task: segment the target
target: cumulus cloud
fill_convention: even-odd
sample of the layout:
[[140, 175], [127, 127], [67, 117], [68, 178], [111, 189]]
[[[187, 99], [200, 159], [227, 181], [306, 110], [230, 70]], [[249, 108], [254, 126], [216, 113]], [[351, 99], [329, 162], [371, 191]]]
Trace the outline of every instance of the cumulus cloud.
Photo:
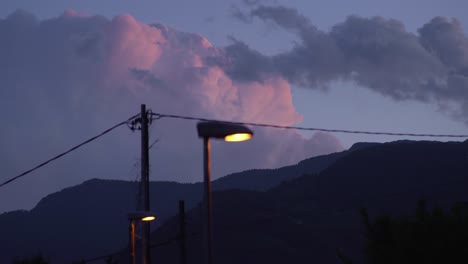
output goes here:
[[447, 110], [468, 124], [468, 41], [458, 21], [437, 17], [421, 27], [417, 34], [407, 31], [400, 21], [378, 17], [367, 18], [352, 16], [334, 26], [327, 32], [317, 29], [310, 20], [295, 9], [282, 6], [271, 6], [259, 5], [247, 12], [240, 11], [243, 22], [257, 18], [268, 23], [272, 23], [297, 35], [298, 41], [291, 50], [271, 56], [266, 56], [250, 48], [244, 43], [237, 40], [225, 49], [225, 59], [213, 58], [211, 62], [224, 68], [228, 74], [236, 80], [251, 81], [262, 80], [272, 75], [281, 76], [295, 85], [311, 88], [327, 88], [330, 82], [338, 80], [351, 81], [397, 100], [416, 100], [426, 102], [435, 102]]
[[[292, 104], [291, 87], [286, 77], [273, 75], [263, 76], [261, 81], [255, 76], [249, 81], [240, 81], [227, 74], [226, 70], [212, 62], [226, 58], [226, 49], [215, 47], [205, 38], [196, 34], [182, 32], [160, 24], [149, 25], [136, 21], [132, 16], [122, 15], [109, 19], [98, 16], [90, 16], [69, 10], [59, 17], [41, 21], [25, 11], [18, 11], [0, 21], [0, 109], [4, 116], [0, 133], [0, 159], [2, 170], [0, 179], [4, 180], [61, 151], [138, 112], [140, 103], [145, 103], [155, 112], [200, 116], [211, 118], [291, 125], [302, 121]], [[112, 134], [14, 184], [2, 189], [0, 200], [10, 203], [0, 203], [0, 211], [30, 207], [41, 197], [50, 192], [95, 177], [131, 180], [136, 178], [137, 170], [131, 170], [139, 156], [139, 136], [123, 127]], [[293, 131], [273, 130], [254, 128], [256, 135], [252, 141], [238, 144], [213, 143], [213, 171], [215, 177], [249, 168], [276, 167], [297, 162], [306, 157], [342, 150], [340, 143], [333, 135], [318, 133], [308, 139]], [[202, 172], [202, 153], [201, 142], [196, 135], [195, 123], [179, 120], [159, 119], [151, 127], [151, 140], [159, 139], [151, 151], [152, 180], [200, 181]]]

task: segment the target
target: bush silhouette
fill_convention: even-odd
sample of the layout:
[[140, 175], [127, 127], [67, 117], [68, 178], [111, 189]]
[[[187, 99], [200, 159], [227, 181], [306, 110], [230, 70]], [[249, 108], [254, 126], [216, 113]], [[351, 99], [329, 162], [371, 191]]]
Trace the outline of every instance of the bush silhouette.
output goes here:
[[361, 210], [361, 214], [364, 225], [366, 229], [366, 251], [369, 263], [374, 264], [408, 264], [423, 263], [427, 264], [438, 263], [468, 263], [468, 205], [461, 203], [454, 206], [451, 211], [445, 212], [441, 209], [428, 210], [424, 201], [420, 201], [415, 212], [414, 216], [397, 218], [386, 216], [381, 216], [372, 221], [365, 209]]
[[39, 255], [29, 259], [27, 258], [13, 261], [13, 264], [48, 264], [48, 263], [43, 256]]

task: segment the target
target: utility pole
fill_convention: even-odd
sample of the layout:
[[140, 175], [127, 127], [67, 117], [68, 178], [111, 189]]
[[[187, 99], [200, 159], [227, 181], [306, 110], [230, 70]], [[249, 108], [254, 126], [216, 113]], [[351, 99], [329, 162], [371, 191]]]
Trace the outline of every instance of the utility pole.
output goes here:
[[[149, 124], [148, 114], [146, 110], [146, 105], [142, 103], [141, 108], [141, 179], [143, 190], [143, 203], [144, 211], [150, 212], [150, 202], [149, 187], [150, 183], [149, 178], [149, 134], [148, 130]], [[143, 223], [144, 239], [143, 247], [144, 257], [144, 264], [151, 264], [151, 260], [150, 229], [150, 223], [148, 222]]]
[[180, 264], [187, 264], [187, 254], [186, 235], [186, 228], [185, 211], [184, 200], [179, 200], [179, 220], [180, 248]]

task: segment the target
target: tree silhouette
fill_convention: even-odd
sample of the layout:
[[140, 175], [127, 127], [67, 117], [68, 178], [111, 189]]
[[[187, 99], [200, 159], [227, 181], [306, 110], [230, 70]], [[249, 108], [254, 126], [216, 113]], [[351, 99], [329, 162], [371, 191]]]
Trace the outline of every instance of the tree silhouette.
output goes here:
[[118, 261], [116, 260], [114, 260], [112, 256], [110, 256], [106, 258], [105, 261], [106, 264], [118, 264]]
[[39, 255], [32, 258], [26, 258], [18, 260], [13, 261], [13, 264], [48, 264], [48, 263], [44, 258], [43, 256]]
[[388, 216], [381, 216], [371, 221], [366, 210], [362, 209], [361, 214], [367, 237], [366, 252], [370, 264], [410, 264], [423, 263], [427, 264], [438, 263], [468, 263], [468, 208], [466, 204], [460, 203], [454, 206], [451, 211], [445, 212], [441, 209], [428, 210], [424, 201], [420, 201], [413, 217], [406, 217], [396, 218]]

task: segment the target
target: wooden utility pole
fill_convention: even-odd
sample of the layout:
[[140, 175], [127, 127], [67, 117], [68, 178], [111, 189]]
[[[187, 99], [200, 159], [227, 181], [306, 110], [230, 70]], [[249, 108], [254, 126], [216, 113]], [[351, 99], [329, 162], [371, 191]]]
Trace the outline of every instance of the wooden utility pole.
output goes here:
[[[149, 123], [148, 114], [146, 110], [146, 105], [142, 103], [141, 108], [141, 180], [143, 187], [143, 203], [144, 211], [150, 212], [150, 202], [149, 187], [150, 183], [149, 178], [149, 130], [148, 132]], [[150, 228], [150, 222], [143, 222], [144, 239], [143, 248], [144, 256], [144, 264], [151, 264], [151, 259]]]
[[185, 211], [184, 200], [179, 200], [179, 232], [180, 238], [179, 236], [180, 248], [180, 264], [187, 264], [187, 255], [186, 234], [186, 228]]

